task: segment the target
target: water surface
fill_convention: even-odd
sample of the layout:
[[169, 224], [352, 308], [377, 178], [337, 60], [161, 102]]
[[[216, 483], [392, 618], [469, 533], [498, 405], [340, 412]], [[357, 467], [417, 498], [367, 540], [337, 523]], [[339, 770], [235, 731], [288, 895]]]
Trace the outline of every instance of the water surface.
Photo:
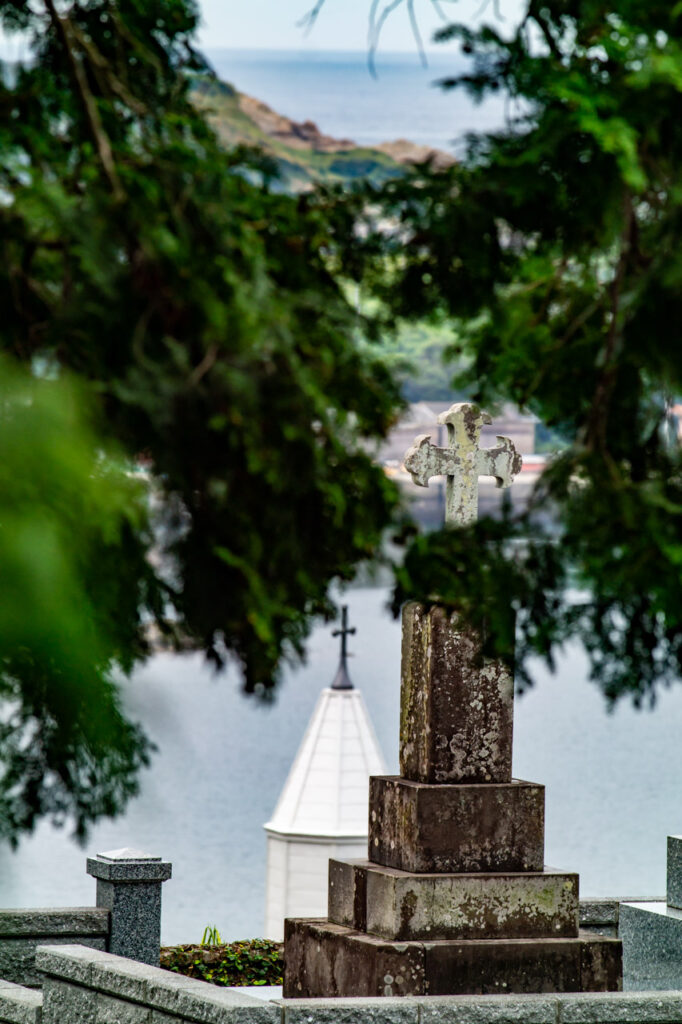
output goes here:
[[218, 74], [244, 92], [264, 101], [278, 112], [299, 121], [313, 120], [324, 133], [368, 145], [404, 138], [416, 143], [460, 153], [466, 132], [497, 129], [504, 121], [505, 107], [503, 99], [493, 98], [477, 106], [461, 90], [444, 92], [437, 82], [461, 71], [465, 66], [455, 50], [449, 49], [429, 56], [429, 65], [423, 68], [416, 54], [380, 52], [377, 57], [377, 76], [370, 75], [365, 53], [207, 50], [207, 55]]
[[[86, 847], [89, 854], [131, 844], [173, 861], [174, 878], [164, 885], [163, 942], [198, 941], [206, 924], [215, 924], [226, 938], [254, 937], [263, 930], [265, 843], [262, 825], [270, 816], [320, 689], [331, 682], [336, 668], [337, 646], [329, 627], [319, 627], [311, 638], [308, 665], [287, 673], [276, 703], [267, 708], [241, 695], [236, 674], [215, 678], [199, 656], [158, 656], [138, 672], [126, 695], [130, 711], [143, 722], [160, 748], [151, 770], [143, 776], [142, 792], [122, 819], [97, 826]], [[682, 687], [663, 693], [655, 712], [637, 712], [625, 704], [609, 716], [598, 693], [585, 679], [585, 658], [578, 649], [565, 653], [555, 678], [537, 666], [535, 689], [516, 702], [514, 766], [516, 776], [547, 785], [546, 861], [553, 866], [581, 872], [581, 894], [659, 897], [665, 890], [665, 848], [667, 833], [682, 833], [682, 760], [678, 752], [682, 729]], [[400, 627], [385, 610], [388, 590], [363, 588], [349, 591], [347, 599], [358, 633], [352, 640], [351, 674], [363, 693], [391, 771], [397, 769]], [[85, 853], [64, 834], [44, 825], [15, 852], [0, 848], [0, 906], [88, 905], [94, 902], [95, 882], [84, 874]]]

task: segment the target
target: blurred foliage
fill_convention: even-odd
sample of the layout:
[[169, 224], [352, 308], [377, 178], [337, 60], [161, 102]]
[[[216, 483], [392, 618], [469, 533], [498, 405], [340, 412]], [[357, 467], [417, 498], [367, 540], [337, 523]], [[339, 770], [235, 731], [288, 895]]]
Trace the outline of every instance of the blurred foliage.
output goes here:
[[[637, 704], [654, 697], [657, 686], [678, 679], [682, 670], [682, 455], [670, 410], [682, 389], [682, 4], [635, 0], [530, 0], [518, 27], [493, 22], [476, 30], [456, 24], [442, 30], [441, 39], [458, 39], [470, 61], [466, 73], [443, 83], [480, 99], [494, 92], [508, 96], [508, 122], [499, 132], [470, 137], [467, 158], [445, 175], [424, 171], [363, 194], [357, 208], [381, 207], [385, 223], [393, 224], [382, 281], [378, 262], [372, 286], [397, 316], [441, 315], [457, 324], [451, 353], [466, 366], [457, 383], [488, 407], [503, 399], [528, 408], [569, 445], [542, 479], [528, 515], [509, 516], [503, 527], [485, 521], [470, 530], [416, 539], [399, 574], [397, 599], [439, 593], [488, 631], [490, 650], [512, 658], [514, 645], [507, 612], [510, 601], [519, 614], [521, 679], [526, 656], [537, 652], [549, 660], [568, 637], [581, 636], [590, 653], [593, 676], [610, 700], [629, 693]], [[558, 518], [558, 537], [541, 530], [548, 509]], [[368, 252], [374, 243], [368, 226]]]
[[[233, 657], [242, 668], [246, 691], [270, 692], [283, 658], [300, 659], [313, 615], [334, 616], [330, 581], [352, 579], [358, 562], [375, 556], [398, 507], [397, 491], [367, 454], [389, 428], [402, 404], [400, 390], [373, 347], [380, 323], [356, 311], [345, 292], [358, 267], [346, 266], [340, 283], [337, 232], [354, 230], [345, 212], [330, 212], [328, 197], [283, 195], [272, 159], [241, 146], [226, 153], [191, 100], [192, 82], [211, 73], [191, 44], [199, 12], [191, 0], [0, 1], [0, 28], [25, 33], [32, 56], [0, 74], [0, 350], [53, 378], [75, 372], [89, 395], [94, 430], [149, 470], [155, 522], [153, 574], [139, 553], [150, 543], [142, 524], [132, 520], [110, 548], [95, 547], [96, 532], [113, 534], [116, 516], [133, 515], [122, 496], [105, 519], [101, 502], [84, 514], [88, 488], [71, 509], [58, 488], [59, 513], [74, 520], [68, 560], [39, 511], [11, 529], [27, 592], [5, 604], [7, 642], [16, 630], [16, 650], [7, 668], [19, 723], [36, 721], [34, 745], [14, 738], [13, 726], [0, 731], [0, 762], [6, 764], [7, 833], [29, 826], [39, 813], [73, 814], [79, 831], [102, 813], [113, 813], [134, 789], [131, 771], [146, 749], [138, 734], [119, 719], [106, 667], [115, 662], [126, 672], [145, 651], [144, 634], [161, 632], [169, 643], [203, 649], [217, 667]], [[35, 487], [49, 501], [60, 466], [37, 446]], [[42, 582], [51, 580], [41, 600], [53, 609], [44, 643], [34, 633]], [[86, 702], [81, 686], [87, 676], [100, 686]], [[60, 662], [53, 671], [46, 661], [48, 648]]]
[[327, 588], [332, 577], [350, 578], [358, 561], [375, 553], [398, 500], [394, 489], [366, 453], [366, 441], [383, 437], [400, 406], [399, 388], [370, 346], [355, 345], [354, 336], [376, 337], [378, 326], [354, 310], [337, 279], [336, 231], [343, 221], [328, 217], [324, 197], [293, 197], [270, 190], [273, 162], [243, 148], [225, 152], [189, 98], [192, 74], [207, 71], [190, 43], [198, 14], [189, 0], [90, 0], [86, 3], [20, 5], [0, 0], [1, 23], [25, 27], [33, 38], [35, 61], [6, 76], [0, 94], [2, 167], [0, 294], [4, 311], [0, 340], [21, 359], [46, 358], [80, 373], [98, 397], [102, 428], [147, 461], [155, 478], [170, 616], [177, 635], [203, 647], [218, 665], [232, 652], [244, 668], [247, 689], [272, 685], [281, 654], [300, 655], [312, 614], [333, 614]]
[[221, 986], [281, 985], [283, 973], [283, 944], [263, 939], [235, 941], [229, 944], [197, 945], [191, 944], [162, 948], [160, 964], [162, 968], [190, 977], [197, 978]]
[[452, 387], [457, 367], [449, 356], [454, 342], [452, 328], [445, 324], [432, 324], [424, 320], [416, 323], [403, 321], [385, 346], [384, 357], [388, 366], [393, 370], [401, 384], [404, 397], [408, 402], [429, 401], [464, 401], [468, 394], [463, 390]]
[[140, 609], [147, 600], [151, 573], [145, 560], [146, 488], [131, 474], [120, 454], [102, 448], [89, 425], [85, 397], [71, 381], [33, 378], [4, 359], [0, 363], [0, 626], [0, 836], [14, 841], [21, 831], [30, 830], [38, 816], [48, 815], [58, 823], [70, 816], [80, 836], [91, 819], [111, 812], [137, 791], [136, 770], [148, 760], [149, 747], [140, 732], [122, 717], [111, 670], [128, 668], [146, 649], [140, 637]]

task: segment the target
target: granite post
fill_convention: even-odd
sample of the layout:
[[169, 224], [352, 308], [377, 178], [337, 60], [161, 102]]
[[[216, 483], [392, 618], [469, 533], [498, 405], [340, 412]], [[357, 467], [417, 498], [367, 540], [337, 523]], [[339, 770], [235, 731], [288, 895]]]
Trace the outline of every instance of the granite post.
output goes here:
[[667, 875], [666, 900], [638, 901], [629, 901], [621, 903], [619, 911], [619, 934], [622, 940], [624, 968], [630, 990], [677, 990], [682, 988], [682, 835], [667, 836]]
[[[613, 991], [621, 987], [621, 943], [616, 939], [579, 931], [577, 875], [544, 867], [544, 786], [512, 778], [513, 678], [509, 666], [483, 658], [480, 637], [437, 601], [427, 605], [412, 603], [404, 607], [401, 685], [400, 777], [371, 777], [368, 860], [351, 862], [330, 861], [328, 920], [290, 920], [285, 923], [285, 997], [384, 996], [591, 991]], [[462, 402], [438, 418], [448, 428], [448, 447], [437, 448], [426, 434], [418, 438], [405, 457], [405, 467], [422, 487], [436, 475], [446, 475], [446, 523], [454, 528], [471, 524], [477, 517], [478, 475], [490, 475], [505, 488], [522, 467], [511, 440], [498, 436], [496, 448], [479, 449], [480, 428], [491, 418], [477, 407]]]
[[172, 876], [172, 865], [156, 857], [128, 847], [100, 854], [87, 860], [87, 872], [97, 880], [96, 905], [110, 911], [110, 927], [108, 952], [154, 966], [158, 967], [160, 958], [161, 912], [161, 884]]

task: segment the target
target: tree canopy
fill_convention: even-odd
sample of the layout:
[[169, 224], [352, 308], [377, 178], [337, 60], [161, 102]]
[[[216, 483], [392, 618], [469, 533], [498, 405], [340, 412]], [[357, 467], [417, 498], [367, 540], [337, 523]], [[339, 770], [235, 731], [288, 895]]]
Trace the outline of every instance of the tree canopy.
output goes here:
[[[132, 523], [118, 560], [93, 558], [85, 586], [88, 608], [113, 633], [93, 667], [89, 713], [96, 716], [117, 668], [125, 670], [146, 651], [146, 636], [152, 625], [172, 642], [202, 648], [218, 666], [231, 656], [241, 664], [247, 690], [272, 688], [282, 658], [299, 656], [313, 616], [334, 614], [328, 591], [332, 579], [351, 579], [358, 563], [379, 553], [383, 531], [398, 507], [397, 491], [369, 456], [372, 445], [385, 435], [401, 402], [399, 388], [371, 345], [377, 327], [346, 298], [352, 265], [339, 274], [336, 231], [353, 232], [353, 222], [341, 212], [331, 218], [317, 196], [292, 197], [271, 186], [273, 163], [244, 149], [226, 153], [189, 99], [193, 75], [210, 73], [191, 44], [198, 11], [190, 0], [92, 0], [72, 2], [0, 0], [1, 28], [28, 34], [32, 57], [20, 65], [4, 67], [0, 90], [0, 241], [1, 350], [45, 377], [75, 373], [90, 396], [91, 429], [105, 447], [114, 440], [128, 457], [150, 468], [155, 524], [154, 573], [144, 557], [150, 536]], [[13, 835], [36, 814], [64, 807], [83, 829], [88, 820], [119, 802], [133, 778], [143, 746], [123, 757], [121, 778], [112, 771], [106, 800], [88, 800], [73, 773], [79, 756], [101, 763], [97, 748], [83, 732], [80, 753], [64, 742], [50, 764], [58, 800], [27, 789], [28, 815], [4, 819], [5, 834]], [[16, 664], [0, 631], [0, 685], [12, 686], [22, 714], [28, 714], [37, 677], [34, 663]], [[24, 769], [34, 789], [42, 772]], [[7, 736], [0, 737], [0, 760], [7, 759]], [[58, 680], [50, 679], [50, 693], [58, 700]]]
[[[394, 599], [441, 597], [484, 630], [490, 651], [518, 661], [521, 680], [529, 652], [549, 658], [568, 637], [581, 636], [592, 657], [593, 673], [610, 700], [628, 692], [639, 702], [682, 670], [682, 464], [669, 409], [681, 386], [680, 330], [682, 10], [679, 5], [595, 0], [530, 0], [519, 28], [447, 26], [441, 37], [459, 39], [470, 60], [468, 72], [446, 83], [478, 97], [503, 90], [510, 99], [508, 124], [496, 133], [471, 138], [466, 158], [444, 173], [423, 167], [390, 182], [290, 196], [277, 186], [273, 162], [244, 148], [225, 152], [189, 97], [194, 77], [211, 73], [192, 44], [198, 10], [190, 0], [0, 0], [0, 26], [31, 38], [32, 59], [4, 69], [0, 83], [0, 350], [32, 371], [36, 393], [16, 408], [31, 410], [75, 375], [87, 400], [76, 421], [78, 471], [61, 476], [50, 447], [25, 460], [35, 482], [19, 486], [14, 517], [0, 520], [0, 561], [8, 559], [38, 489], [36, 565], [60, 565], [65, 585], [64, 625], [21, 584], [19, 563], [16, 606], [41, 622], [41, 641], [0, 623], [0, 690], [16, 710], [15, 724], [0, 731], [0, 758], [8, 766], [0, 786], [1, 829], [10, 838], [45, 813], [73, 817], [79, 830], [134, 792], [136, 771], [149, 755], [144, 739], [121, 718], [112, 679], [145, 655], [151, 625], [173, 642], [201, 647], [217, 665], [236, 657], [249, 691], [271, 689], [283, 658], [300, 656], [313, 615], [331, 615], [330, 584], [352, 578], [359, 561], [380, 557], [385, 530], [400, 523], [398, 494], [370, 456], [401, 407], [400, 385], [375, 342], [390, 326], [428, 319], [451, 331], [457, 385], [485, 405], [508, 399], [535, 413], [568, 444], [543, 477], [528, 513], [460, 530], [406, 536]], [[153, 533], [129, 470], [133, 463], [149, 470]], [[4, 473], [0, 508], [13, 508], [14, 474]], [[356, 309], [351, 282], [362, 287], [371, 314]], [[27, 734], [47, 737], [33, 759], [26, 753]], [[113, 493], [111, 509], [86, 482], [91, 478]], [[71, 628], [82, 655], [66, 657]], [[9, 374], [19, 397], [29, 384]], [[68, 625], [79, 607], [86, 625]], [[542, 528], [550, 508], [555, 527]]]
[[[490, 647], [512, 658], [515, 640], [508, 619], [509, 602], [519, 612], [520, 640], [516, 648], [522, 680], [525, 655], [534, 651], [549, 658], [568, 637], [580, 636], [590, 653], [593, 676], [610, 700], [630, 693], [637, 704], [682, 673], [682, 454], [671, 407], [682, 390], [682, 234], [682, 7], [678, 4], [624, 0], [530, 0], [517, 28], [493, 20], [477, 30], [453, 23], [439, 33], [441, 39], [458, 39], [470, 62], [466, 72], [442, 84], [466, 90], [475, 100], [500, 91], [510, 99], [507, 125], [495, 133], [470, 137], [466, 159], [448, 175], [424, 173], [386, 185], [381, 194], [382, 213], [396, 225], [386, 277], [378, 289], [395, 314], [416, 317], [439, 312], [456, 326], [452, 349], [468, 368], [458, 382], [485, 405], [503, 398], [530, 409], [571, 443], [543, 476], [528, 513], [499, 525], [483, 521], [473, 530], [416, 539], [399, 574], [397, 598], [438, 592], [488, 629]], [[537, 512], [552, 509], [557, 533], [543, 534]]]

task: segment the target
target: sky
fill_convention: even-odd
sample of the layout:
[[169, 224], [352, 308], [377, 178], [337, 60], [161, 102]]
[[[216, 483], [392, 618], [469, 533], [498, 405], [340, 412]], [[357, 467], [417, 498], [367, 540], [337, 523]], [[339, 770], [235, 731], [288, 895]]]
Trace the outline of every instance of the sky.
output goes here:
[[[307, 32], [299, 23], [313, 6], [314, 0], [198, 0], [202, 16], [199, 43], [203, 49], [236, 49], [295, 50], [299, 51], [338, 50], [364, 51], [367, 47], [368, 17], [372, 0], [326, 0], [312, 29]], [[441, 9], [451, 18], [472, 24], [480, 19], [482, 10], [487, 21], [493, 17], [495, 2], [507, 24], [514, 23], [527, 0], [440, 0]], [[415, 40], [410, 28], [406, 0], [386, 20], [381, 39], [381, 50], [388, 51], [415, 52]], [[414, 0], [419, 26], [426, 49], [434, 49], [432, 34], [443, 23], [438, 17], [432, 0]], [[14, 36], [11, 41], [0, 32], [0, 57], [13, 59], [24, 55], [24, 44]], [[379, 0], [379, 10], [390, 1]]]
[[[313, 5], [314, 0], [199, 0], [203, 21], [200, 37], [201, 45], [206, 48], [313, 50], [364, 50], [367, 45], [367, 27], [371, 0], [326, 0], [314, 26], [308, 33], [298, 24]], [[386, 51], [413, 51], [415, 46], [405, 1], [385, 22], [381, 45]], [[484, 7], [487, 19], [493, 17], [493, 2], [482, 0], [441, 0], [441, 7], [454, 20], [473, 22]], [[415, 0], [415, 8], [426, 47], [432, 49], [431, 38], [441, 23], [431, 0]], [[504, 18], [511, 20], [517, 17], [523, 5], [523, 0], [498, 0], [498, 6]], [[381, 8], [387, 0], [381, 0]]]

